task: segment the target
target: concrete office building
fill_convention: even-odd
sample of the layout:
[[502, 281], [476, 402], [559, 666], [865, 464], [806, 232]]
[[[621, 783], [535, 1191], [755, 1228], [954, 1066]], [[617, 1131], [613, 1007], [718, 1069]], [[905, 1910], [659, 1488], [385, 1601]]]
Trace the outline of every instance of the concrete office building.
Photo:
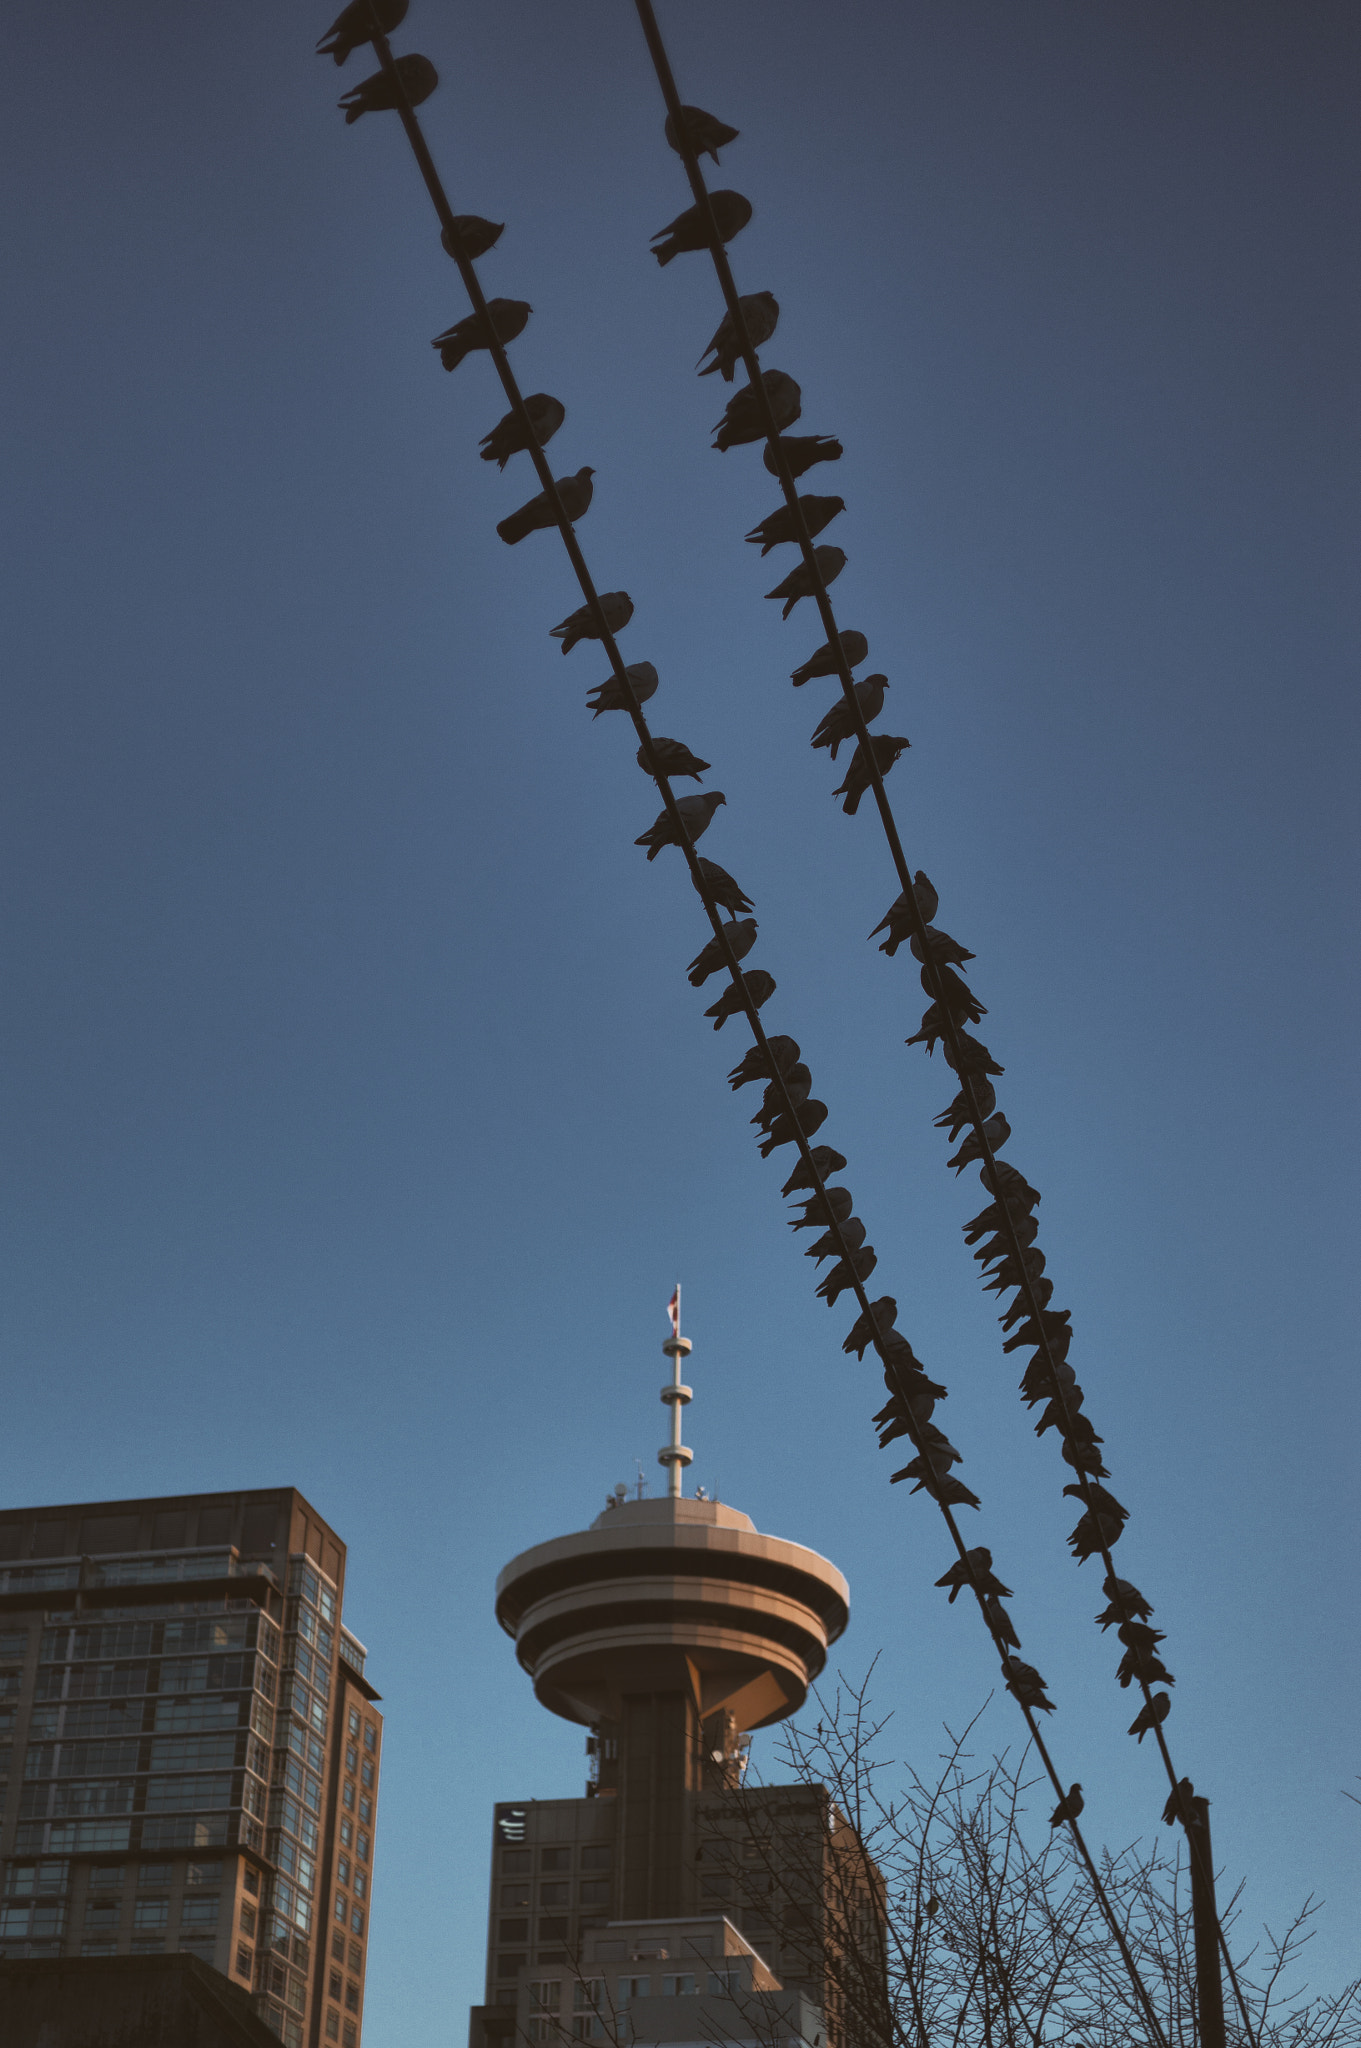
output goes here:
[[[835, 1953], [853, 1925], [863, 1955], [879, 1956], [878, 1875], [820, 1786], [745, 1786], [745, 1733], [796, 1712], [848, 1621], [848, 1586], [832, 1564], [799, 1544], [760, 1534], [745, 1514], [711, 1499], [682, 1497], [681, 1476], [692, 1455], [680, 1441], [680, 1414], [692, 1396], [679, 1371], [690, 1346], [676, 1331], [664, 1347], [674, 1371], [661, 1396], [671, 1410], [671, 1440], [658, 1454], [669, 1475], [666, 1498], [629, 1500], [621, 1486], [589, 1529], [542, 1543], [511, 1560], [497, 1580], [496, 1611], [544, 1707], [586, 1728], [590, 1776], [584, 1798], [497, 1804], [494, 1816], [484, 2005], [472, 2009], [471, 2045], [585, 2039], [688, 2043], [716, 2039], [840, 2048], [863, 2036]], [[870, 1965], [869, 2003], [883, 1968]]]
[[78, 1982], [50, 1961], [190, 1953], [228, 1980], [287, 2048], [359, 2048], [382, 1724], [361, 1643], [342, 1624], [346, 1546], [297, 1491], [280, 1489], [0, 1511], [0, 1958], [13, 1991], [16, 1965], [44, 1962], [32, 1984]]

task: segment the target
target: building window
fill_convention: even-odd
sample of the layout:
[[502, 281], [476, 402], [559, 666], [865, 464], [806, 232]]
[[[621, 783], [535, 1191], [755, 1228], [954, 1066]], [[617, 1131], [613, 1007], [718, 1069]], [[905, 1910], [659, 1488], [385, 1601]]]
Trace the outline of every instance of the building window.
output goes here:
[[181, 1923], [185, 1926], [207, 1926], [216, 1924], [219, 1913], [219, 1894], [206, 1894], [195, 1896], [188, 1896], [184, 1899], [181, 1911]]
[[372, 1801], [367, 1797], [361, 1797], [359, 1804], [359, 1818], [361, 1823], [366, 1826], [370, 1825], [372, 1818]]
[[339, 1882], [348, 1885], [350, 1878], [350, 1866], [348, 1858], [342, 1855], [338, 1858], [337, 1869], [337, 1877]]
[[358, 1935], [362, 1935], [364, 1931], [365, 1921], [364, 1911], [356, 1904], [351, 1911], [351, 1930]]
[[573, 1984], [573, 2007], [576, 2012], [596, 2011], [604, 2002], [604, 1983], [602, 1979], [578, 1980]]
[[546, 1847], [540, 1850], [540, 1869], [545, 1872], [568, 1871], [571, 1867], [571, 1847]]
[[327, 2039], [334, 2040], [339, 2039], [340, 2016], [337, 2010], [327, 2009], [325, 2024], [325, 2034]]
[[610, 1845], [595, 1844], [582, 1847], [580, 1860], [582, 1870], [609, 1870], [612, 1862], [612, 1851]]
[[361, 1860], [367, 1862], [370, 1858], [370, 1837], [362, 1832], [357, 1837], [357, 1854]]
[[363, 1964], [363, 1950], [359, 1943], [351, 1941], [349, 1945], [348, 1963], [350, 1971], [358, 1975], [362, 1972]]
[[609, 1903], [611, 1888], [609, 1880], [594, 1879], [583, 1881], [579, 1888], [580, 1903], [584, 1906], [605, 1905]]
[[359, 1710], [352, 1706], [349, 1710], [347, 1720], [348, 1733], [353, 1738], [358, 1738], [361, 1726], [361, 1716]]
[[343, 1789], [343, 1803], [346, 1808], [353, 1812], [355, 1804], [355, 1787], [352, 1780], [346, 1780]]
[[505, 1876], [517, 1876], [527, 1874], [531, 1868], [530, 1852], [525, 1849], [502, 1850], [500, 1861], [501, 1872]]
[[375, 1779], [374, 1765], [370, 1759], [366, 1758], [363, 1763], [360, 1774], [362, 1783], [367, 1790], [372, 1790]]
[[556, 2024], [543, 2017], [531, 2017], [528, 2022], [528, 2038], [534, 2044], [548, 2041], [551, 2032], [556, 2031]]
[[298, 2013], [305, 2013], [306, 2007], [306, 1986], [303, 1980], [297, 1977], [290, 1979], [288, 1991], [288, 2002]]
[[168, 1864], [155, 1864], [145, 1863], [140, 1866], [138, 1877], [139, 1887], [169, 1887], [172, 1875], [172, 1866]]
[[662, 1996], [693, 1996], [695, 1989], [695, 1981], [692, 1974], [675, 1974], [662, 1976]]
[[363, 1871], [355, 1870], [352, 1886], [355, 1897], [361, 1899], [366, 1898], [367, 1888], [367, 1875]]
[[342, 1818], [340, 1829], [340, 1840], [347, 1849], [353, 1844], [353, 1826], [349, 1818]]
[[376, 1725], [370, 1722], [365, 1724], [364, 1737], [365, 1747], [372, 1753], [376, 1753], [377, 1745], [377, 1732]]
[[567, 1916], [552, 1916], [538, 1919], [538, 1942], [565, 1941], [568, 1937], [569, 1922]]
[[237, 1947], [235, 1962], [235, 1971], [249, 1982], [252, 1976], [254, 1953], [251, 1947], [242, 1944]]
[[502, 1908], [527, 1907], [531, 1902], [531, 1887], [526, 1883], [503, 1883], [500, 1892], [500, 1901]]
[[644, 1998], [650, 1996], [650, 1979], [647, 1975], [639, 1977], [619, 1977], [618, 1982], [618, 2004], [624, 2005], [634, 1998]]
[[300, 2021], [291, 2015], [285, 2015], [283, 2029], [283, 2039], [285, 2043], [285, 2048], [303, 2048], [303, 2031]]
[[496, 1973], [499, 1978], [513, 1978], [520, 1968], [527, 1960], [525, 1953], [502, 1953], [497, 1956]]
[[169, 1919], [169, 1900], [138, 1899], [134, 1911], [134, 1926], [140, 1930], [167, 1927]]
[[343, 2048], [356, 2048], [357, 2038], [357, 2030], [356, 2023], [352, 2020], [346, 2019], [343, 2024]]
[[345, 1952], [345, 1937], [342, 1930], [338, 1929], [333, 1931], [331, 1945], [331, 1955], [338, 1960], [343, 1960]]
[[345, 2003], [348, 2010], [354, 2012], [358, 2012], [360, 2003], [360, 1990], [358, 1985], [352, 1981], [346, 1984]]
[[256, 1930], [256, 1909], [248, 1903], [243, 1901], [240, 1908], [240, 1927], [242, 1932], [253, 1937]]
[[719, 1971], [709, 1971], [707, 1979], [708, 1995], [731, 1996], [741, 1989], [741, 1974], [739, 1969], [728, 1969]]
[[352, 1743], [346, 1746], [345, 1757], [345, 1765], [346, 1771], [352, 1774], [358, 1771], [359, 1757], [358, 1749]]
[[589, 2041], [604, 2039], [604, 2023], [598, 2016], [587, 2014], [576, 2014], [572, 2020], [572, 2034], [574, 2038]]
[[512, 1942], [529, 1941], [529, 1922], [526, 1918], [502, 1918], [498, 1924], [498, 1940]]
[[532, 1980], [528, 1987], [531, 2006], [536, 2009], [556, 2011], [560, 2002], [561, 1982], [558, 1978], [549, 1980]]
[[334, 1916], [337, 1922], [344, 1923], [347, 1917], [348, 1909], [348, 1903], [343, 1893], [337, 1892], [334, 1901]]
[[247, 1865], [244, 1871], [244, 1889], [251, 1894], [258, 1895], [260, 1886], [260, 1871], [253, 1866]]
[[545, 1906], [564, 1906], [570, 1903], [570, 1885], [565, 1882], [553, 1882], [540, 1885], [540, 1905]]

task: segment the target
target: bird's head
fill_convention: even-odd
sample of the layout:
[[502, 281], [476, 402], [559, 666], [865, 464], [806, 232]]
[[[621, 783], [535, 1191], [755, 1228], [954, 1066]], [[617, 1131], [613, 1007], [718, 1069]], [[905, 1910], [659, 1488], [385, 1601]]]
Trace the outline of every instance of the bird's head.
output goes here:
[[715, 809], [721, 805], [726, 805], [726, 795], [720, 791], [707, 794], [705, 800], [711, 810]]

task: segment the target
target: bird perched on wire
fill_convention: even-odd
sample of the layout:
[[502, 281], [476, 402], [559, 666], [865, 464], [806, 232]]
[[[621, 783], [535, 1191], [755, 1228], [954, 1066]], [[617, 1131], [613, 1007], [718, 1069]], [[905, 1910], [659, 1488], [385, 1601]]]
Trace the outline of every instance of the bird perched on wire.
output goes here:
[[[609, 710], [626, 710], [631, 707], [621, 682], [612, 674], [606, 681], [589, 692], [586, 701], [596, 717]], [[641, 705], [654, 695], [658, 687], [657, 671], [650, 662], [627, 665], [624, 672], [632, 688], [635, 699]]]
[[964, 965], [977, 957], [949, 934], [932, 925], [927, 925], [925, 948], [915, 932], [909, 932], [909, 945], [914, 958], [923, 963], [928, 954], [932, 961], [945, 966], [956, 967]]
[[[702, 251], [710, 246], [710, 231], [705, 209], [697, 203], [683, 212], [651, 238], [653, 245], [652, 252], [663, 268], [681, 253]], [[753, 211], [750, 201], [734, 190], [725, 189], [709, 193], [710, 207], [720, 243], [727, 244], [750, 222]]]
[[1022, 1249], [1030, 1247], [1038, 1233], [1038, 1225], [1035, 1218], [1023, 1214], [1010, 1219], [1010, 1232], [1000, 1229], [973, 1253], [974, 1258], [985, 1267], [1007, 1256], [1011, 1249], [1011, 1233]]
[[809, 1098], [798, 1109], [795, 1117], [783, 1111], [774, 1119], [759, 1147], [762, 1158], [768, 1158], [777, 1149], [785, 1144], [797, 1143], [800, 1136], [809, 1137], [825, 1122], [828, 1113], [826, 1104], [815, 1098]]
[[1085, 1804], [1081, 1784], [1075, 1782], [1055, 1808], [1050, 1818], [1050, 1827], [1054, 1828], [1077, 1819], [1084, 1809]]
[[1067, 1539], [1077, 1562], [1082, 1563], [1092, 1556], [1113, 1548], [1123, 1534], [1125, 1524], [1117, 1517], [1089, 1511], [1083, 1515]]
[[992, 1552], [983, 1545], [966, 1551], [964, 1557], [956, 1560], [935, 1584], [939, 1588], [949, 1588], [949, 1604], [953, 1604], [960, 1591], [975, 1584], [985, 1597], [1010, 1598], [1012, 1594], [992, 1572]]
[[[785, 504], [757, 524], [745, 537], [748, 543], [761, 545], [762, 558], [778, 545], [798, 542], [799, 538], [792, 509]], [[845, 502], [841, 497], [806, 494], [797, 499], [809, 537], [814, 537], [845, 509]]]
[[[696, 157], [708, 154], [715, 164], [719, 163], [718, 150], [739, 138], [739, 132], [705, 110], [684, 104], [680, 109], [684, 140]], [[673, 116], [668, 115], [664, 129], [665, 140], [677, 154], [681, 154], [681, 139]]]
[[815, 1194], [800, 1206], [803, 1213], [787, 1221], [791, 1230], [826, 1227], [832, 1220], [843, 1221], [852, 1214], [853, 1199], [850, 1191], [842, 1186], [825, 1189], [824, 1195]]
[[877, 1255], [872, 1246], [864, 1245], [839, 1262], [823, 1277], [816, 1291], [818, 1297], [824, 1299], [829, 1307], [833, 1307], [840, 1294], [853, 1288], [857, 1282], [864, 1283], [877, 1264]]
[[[498, 523], [497, 534], [508, 544], [516, 544], [532, 532], [556, 526], [559, 513], [547, 491], [540, 493]], [[558, 499], [569, 523], [575, 523], [589, 508], [592, 499], [594, 468], [584, 466], [571, 476], [555, 480]]]
[[1103, 1591], [1109, 1603], [1105, 1611], [1094, 1617], [1103, 1630], [1113, 1623], [1121, 1623], [1133, 1618], [1148, 1620], [1154, 1612], [1154, 1608], [1133, 1584], [1109, 1574], [1103, 1582]]
[[862, 1220], [852, 1215], [838, 1222], [835, 1228], [829, 1227], [819, 1239], [805, 1249], [804, 1255], [812, 1258], [819, 1264], [827, 1258], [841, 1256], [843, 1245], [848, 1252], [858, 1250], [864, 1242], [868, 1232]]
[[[799, 416], [795, 412], [787, 422], [779, 422], [781, 431], [776, 444], [783, 455], [790, 474], [796, 480], [818, 462], [839, 460], [844, 452], [842, 444], [833, 437], [816, 435], [793, 437], [783, 434], [783, 427]], [[780, 477], [780, 468], [774, 447], [768, 444], [763, 457], [764, 466], [771, 475]]]
[[409, 0], [351, 0], [316, 45], [317, 54], [333, 55], [337, 67], [343, 65], [354, 50], [372, 41], [376, 32], [388, 36], [405, 20]]
[[[779, 318], [780, 306], [770, 291], [741, 296], [738, 302], [749, 341], [757, 349], [774, 334]], [[713, 353], [715, 360], [698, 369], [701, 377], [718, 371], [726, 382], [732, 382], [736, 365], [741, 356], [741, 339], [730, 312], [724, 318], [700, 357]]]
[[951, 1068], [961, 1075], [983, 1073], [1000, 1076], [1006, 1069], [993, 1059], [988, 1048], [964, 1031], [957, 1035], [955, 1046], [946, 1046], [944, 1057]]
[[423, 55], [412, 53], [395, 59], [396, 78], [389, 78], [386, 72], [380, 71], [361, 81], [340, 98], [338, 106], [345, 110], [347, 126], [367, 113], [398, 110], [405, 100], [413, 108], [429, 98], [439, 83], [438, 74], [433, 64]]
[[[581, 640], [602, 637], [591, 604], [584, 604], [549, 631], [551, 636], [563, 641], [562, 651], [565, 655]], [[634, 607], [631, 599], [625, 591], [601, 593], [599, 603], [606, 627], [612, 635], [622, 631], [633, 615]]]
[[982, 1127], [982, 1139], [977, 1131], [971, 1131], [947, 1164], [959, 1173], [969, 1164], [984, 1159], [983, 1139], [995, 1154], [1011, 1137], [1011, 1128], [1004, 1114], [997, 1111], [986, 1119]]
[[984, 1290], [1000, 1295], [1014, 1288], [1025, 1286], [1027, 1280], [1033, 1285], [1040, 1279], [1046, 1264], [1045, 1255], [1037, 1245], [1023, 1251], [1019, 1260], [1010, 1253], [1000, 1261], [984, 1284]]
[[[673, 779], [690, 778], [699, 781], [712, 764], [697, 757], [685, 744], [671, 738], [652, 736], [651, 745], [658, 773]], [[650, 776], [655, 772], [648, 762], [645, 749], [640, 746], [635, 757], [639, 766]]]
[[[765, 417], [755, 388], [749, 383], [729, 401], [722, 420], [716, 426], [714, 448], [720, 452], [734, 446], [753, 442], [764, 438], [766, 431]], [[801, 391], [795, 380], [782, 371], [770, 369], [762, 372], [761, 382], [777, 428], [790, 424], [799, 417], [801, 410]]]
[[[856, 737], [856, 728], [850, 708], [843, 695], [828, 711], [813, 734], [811, 744], [814, 749], [828, 748], [834, 761], [841, 744]], [[863, 723], [868, 726], [882, 711], [885, 692], [890, 687], [884, 674], [874, 674], [853, 685], [855, 702]]]
[[[989, 1231], [1001, 1228], [1006, 1219], [1031, 1221], [1031, 1211], [1043, 1198], [1017, 1175], [1020, 1187], [1008, 1188], [1005, 1202], [995, 1201], [989, 1205], [963, 1227], [966, 1243], [972, 1244]], [[982, 1078], [974, 1083], [979, 1109], [986, 1119], [995, 1106], [995, 1092], [987, 1078]], [[956, 1107], [967, 1100], [962, 1090], [947, 1113], [953, 1122]], [[937, 1117], [936, 1124], [941, 1127], [945, 1119]]]
[[850, 670], [868, 657], [868, 643], [866, 637], [856, 629], [847, 629], [838, 633], [835, 647], [831, 642], [824, 642], [805, 663], [791, 673], [791, 682], [798, 688], [814, 678], [838, 674], [838, 656]]
[[813, 550], [813, 566], [802, 560], [776, 588], [764, 595], [769, 600], [784, 600], [782, 617], [787, 620], [799, 599], [815, 596], [819, 580], [824, 587], [836, 580], [846, 563], [845, 551], [830, 545], [823, 545]]
[[1045, 1696], [1045, 1681], [1035, 1668], [1014, 1657], [1008, 1656], [1003, 1661], [1007, 1688], [1022, 1705], [1034, 1710], [1050, 1712], [1054, 1711], [1054, 1705]]
[[1050, 1398], [1035, 1428], [1036, 1437], [1040, 1437], [1051, 1427], [1057, 1428], [1061, 1434], [1081, 1434], [1079, 1441], [1089, 1444], [1099, 1441], [1091, 1421], [1079, 1412], [1084, 1396], [1081, 1386], [1075, 1385], [1070, 1389], [1065, 1389], [1062, 1398], [1057, 1395]]
[[708, 829], [719, 806], [726, 804], [726, 796], [721, 792], [707, 792], [702, 794], [685, 796], [676, 800], [679, 825], [664, 809], [644, 834], [640, 835], [633, 843], [648, 848], [647, 857], [650, 863], [664, 846], [682, 844], [682, 833], [692, 844]]
[[[843, 1343], [843, 1351], [848, 1355], [853, 1353], [862, 1360], [866, 1349], [874, 1342], [876, 1335], [883, 1339], [894, 1333], [897, 1311], [897, 1303], [894, 1297], [885, 1295], [870, 1304], [868, 1312], [862, 1312]], [[835, 1170], [839, 1171], [846, 1164], [843, 1159]]]
[[1085, 1486], [1075, 1483], [1066, 1485], [1063, 1490], [1065, 1497], [1071, 1497], [1081, 1500], [1093, 1511], [1121, 1522], [1129, 1519], [1129, 1512], [1106, 1488], [1089, 1480]]
[[[879, 950], [892, 957], [900, 945], [911, 936], [913, 928], [908, 907], [907, 894], [905, 890], [897, 897], [880, 923], [868, 936], [871, 940], [883, 930], [890, 934]], [[939, 907], [938, 894], [923, 870], [917, 870], [913, 879], [912, 892], [916, 907], [924, 925], [929, 927]]]
[[[801, 1060], [786, 1073], [782, 1073], [777, 1081], [767, 1081], [761, 1097], [761, 1106], [751, 1120], [758, 1130], [773, 1131], [786, 1109], [786, 1098], [800, 1111], [813, 1091], [813, 1079]], [[820, 1115], [813, 1129], [828, 1119]], [[810, 1137], [808, 1126], [804, 1126], [804, 1137]]]
[[929, 1423], [937, 1401], [948, 1397], [948, 1389], [931, 1379], [923, 1370], [898, 1372], [890, 1400], [872, 1419], [880, 1432], [879, 1448], [886, 1448], [888, 1443]]
[[1195, 1825], [1197, 1819], [1192, 1804], [1195, 1794], [1193, 1782], [1186, 1777], [1180, 1780], [1169, 1795], [1164, 1807], [1162, 1817], [1164, 1823], [1170, 1827], [1179, 1818], [1186, 1824]]
[[1073, 1369], [1061, 1358], [1055, 1357], [1052, 1367], [1041, 1351], [1031, 1360], [1022, 1378], [1021, 1390], [1028, 1405], [1032, 1407], [1041, 1401], [1055, 1399], [1059, 1390], [1070, 1400], [1075, 1396], [1077, 1384]]
[[[502, 471], [514, 452], [529, 451], [530, 441], [514, 412], [508, 412], [480, 442], [481, 460], [496, 461]], [[542, 447], [552, 439], [565, 420], [565, 405], [547, 393], [533, 393], [523, 400], [535, 441]]]
[[728, 872], [716, 863], [701, 857], [697, 861], [698, 877], [691, 876], [702, 895], [706, 890], [716, 905], [727, 912], [729, 917], [734, 919], [753, 910], [753, 903]]
[[[1105, 1441], [1094, 1433], [1089, 1437], [1076, 1438], [1070, 1433], [1065, 1436], [1061, 1446], [1061, 1457], [1076, 1471], [1089, 1474], [1097, 1478], [1109, 1477], [1109, 1470], [1104, 1464], [1097, 1446]], [[1072, 1423], [1085, 1422], [1086, 1418], [1074, 1417]]]
[[[800, 1048], [796, 1040], [785, 1034], [768, 1036], [765, 1049], [759, 1044], [752, 1045], [727, 1077], [734, 1092], [749, 1082], [758, 1080], [767, 1084], [773, 1077], [773, 1069], [785, 1075], [799, 1062]], [[741, 927], [728, 927], [732, 931]]]
[[[776, 985], [774, 977], [765, 970], [753, 969], [743, 973], [740, 979], [746, 995], [758, 1010], [774, 993]], [[714, 1030], [718, 1032], [729, 1017], [739, 1014], [744, 1008], [742, 992], [730, 982], [717, 1002], [705, 1011], [704, 1016], [714, 1018]]]
[[[716, 936], [709, 940], [689, 966], [687, 973], [691, 985], [697, 988], [713, 973], [718, 971], [727, 963], [723, 948]], [[740, 921], [733, 921], [725, 926], [725, 935], [734, 957], [740, 960], [752, 949], [757, 937], [757, 924], [753, 918]]]
[[[440, 355], [443, 368], [450, 373], [472, 352], [490, 346], [482, 317], [472, 312], [432, 341], [431, 345]], [[497, 340], [504, 345], [515, 339], [524, 329], [533, 310], [528, 303], [497, 297], [487, 304], [487, 314]]]
[[476, 215], [461, 215], [453, 217], [452, 229], [446, 228], [441, 231], [441, 244], [446, 254], [456, 261], [460, 254], [467, 260], [474, 261], [487, 253], [497, 244], [505, 226]]
[[[844, 797], [842, 808], [845, 814], [854, 816], [862, 798], [871, 785], [871, 775], [863, 741], [857, 743], [843, 782], [833, 793], [834, 797]], [[910, 748], [910, 741], [904, 736], [876, 735], [871, 738], [870, 746], [873, 764], [881, 779], [886, 777], [903, 753]]]
[[1003, 1350], [1007, 1352], [1045, 1343], [1051, 1357], [1057, 1361], [1064, 1359], [1071, 1342], [1072, 1332], [1068, 1322], [1071, 1312], [1042, 1309], [1039, 1319], [1029, 1316], [1003, 1345]]
[[1144, 1735], [1164, 1723], [1171, 1710], [1170, 1694], [1160, 1693], [1154, 1695], [1140, 1710], [1127, 1732], [1136, 1736], [1141, 1746]]
[[939, 1475], [932, 1471], [924, 1459], [918, 1458], [890, 1478], [895, 1481], [908, 1476], [915, 1476], [916, 1484], [910, 1489], [913, 1493], [924, 1491], [940, 1504], [946, 1506], [968, 1506], [978, 1510], [981, 1506], [979, 1499], [965, 1483], [954, 1474]]
[[1127, 1647], [1117, 1669], [1117, 1680], [1122, 1689], [1127, 1689], [1136, 1678], [1144, 1685], [1163, 1683], [1169, 1685], [1175, 1684], [1175, 1678], [1151, 1649], [1138, 1646]]
[[[812, 1148], [810, 1157], [817, 1174], [825, 1180], [827, 1176], [844, 1170], [847, 1163], [845, 1157], [830, 1146], [821, 1145]], [[815, 1185], [807, 1163], [800, 1158], [780, 1192], [786, 1197], [801, 1189], [812, 1189]]]
[[985, 1599], [982, 1604], [985, 1620], [996, 1638], [1010, 1647], [1019, 1650], [1021, 1642], [1009, 1613], [997, 1599]]
[[[965, 1090], [960, 1090], [946, 1109], [933, 1119], [934, 1127], [945, 1131], [949, 1140], [954, 1143], [973, 1120], [974, 1109]], [[996, 1102], [995, 1091], [991, 1083], [984, 1079], [975, 1084], [974, 1093], [978, 1113], [985, 1119], [993, 1112]], [[966, 1243], [973, 1243], [981, 1233], [971, 1224], [964, 1226]], [[994, 1223], [1001, 1224], [1000, 1210]]]
[[932, 963], [921, 967], [920, 978], [923, 991], [929, 995], [938, 989], [940, 998], [955, 1016], [963, 1018], [966, 1022], [978, 1023], [987, 1012], [968, 985], [951, 966], [941, 963]]

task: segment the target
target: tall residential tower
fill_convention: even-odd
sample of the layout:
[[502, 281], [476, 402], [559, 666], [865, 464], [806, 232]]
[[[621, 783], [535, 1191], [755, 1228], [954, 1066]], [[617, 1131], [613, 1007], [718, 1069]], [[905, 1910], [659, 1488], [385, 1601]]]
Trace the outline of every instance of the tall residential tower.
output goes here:
[[0, 1959], [192, 1952], [253, 1997], [257, 2011], [290, 2048], [359, 2048], [382, 1724], [361, 1643], [342, 1624], [346, 1546], [298, 1492], [282, 1489], [0, 1511]]

